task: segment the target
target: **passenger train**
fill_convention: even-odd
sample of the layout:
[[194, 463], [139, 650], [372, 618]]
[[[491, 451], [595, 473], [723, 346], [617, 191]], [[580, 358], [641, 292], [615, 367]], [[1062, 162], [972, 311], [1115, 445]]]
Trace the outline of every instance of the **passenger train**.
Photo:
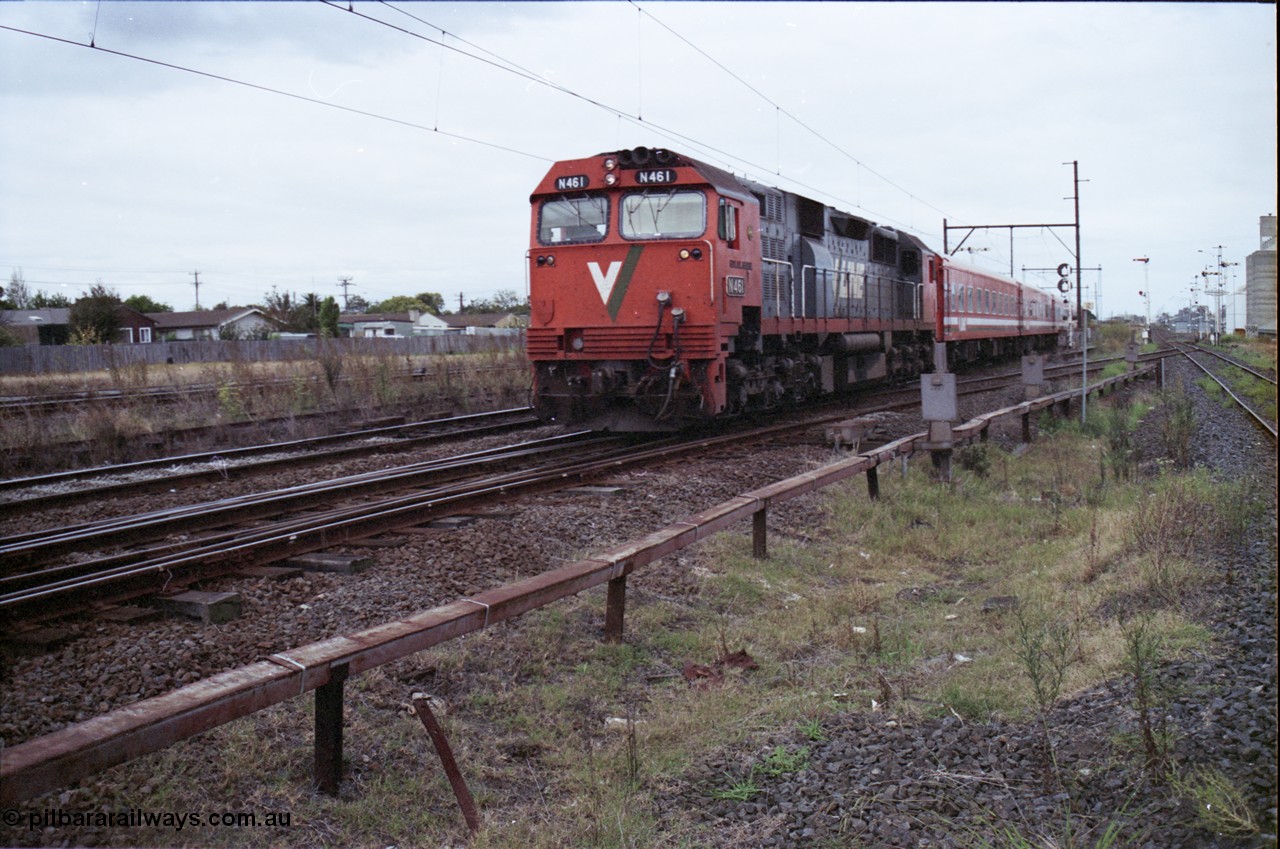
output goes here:
[[1003, 277], [957, 264], [907, 233], [825, 205], [804, 196], [759, 184], [673, 151], [641, 147], [555, 163], [533, 192], [529, 281], [531, 316], [526, 348], [533, 370], [533, 404], [540, 418], [598, 429], [629, 431], [673, 430], [719, 417], [778, 408], [873, 381], [906, 380], [934, 368], [935, 343], [943, 343], [950, 364], [1055, 348], [1068, 338], [1071, 314], [1060, 298]]

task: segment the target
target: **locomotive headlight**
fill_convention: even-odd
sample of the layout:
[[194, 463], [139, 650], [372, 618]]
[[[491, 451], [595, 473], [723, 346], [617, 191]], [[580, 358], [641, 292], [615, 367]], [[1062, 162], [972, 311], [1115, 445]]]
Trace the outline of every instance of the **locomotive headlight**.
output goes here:
[[580, 336], [574, 336], [571, 341], [571, 346], [574, 351], [579, 351], [583, 350], [584, 344], [584, 339]]
[[603, 162], [603, 165], [606, 171], [612, 171], [617, 168], [618, 163], [615, 157], [610, 156], [605, 158]]
[[609, 186], [613, 186], [617, 184], [618, 180], [618, 174], [614, 172], [609, 172], [605, 174], [604, 179], [605, 184]]

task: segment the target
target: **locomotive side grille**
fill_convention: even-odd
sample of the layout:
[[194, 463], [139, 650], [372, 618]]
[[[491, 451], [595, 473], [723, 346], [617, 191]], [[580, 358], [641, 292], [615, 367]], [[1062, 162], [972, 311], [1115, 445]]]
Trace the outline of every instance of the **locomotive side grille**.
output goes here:
[[774, 191], [766, 191], [763, 196], [764, 202], [761, 209], [762, 217], [767, 220], [779, 221], [783, 221], [783, 203], [781, 194]]
[[781, 261], [786, 260], [786, 253], [785, 240], [777, 237], [761, 234], [761, 244], [762, 258]]

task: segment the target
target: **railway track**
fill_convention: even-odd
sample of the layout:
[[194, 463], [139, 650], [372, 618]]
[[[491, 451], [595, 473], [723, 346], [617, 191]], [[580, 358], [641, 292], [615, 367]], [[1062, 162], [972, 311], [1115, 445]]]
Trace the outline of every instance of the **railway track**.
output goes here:
[[51, 508], [180, 488], [264, 474], [282, 468], [293, 468], [412, 448], [448, 440], [507, 432], [538, 424], [527, 407], [380, 427], [296, 440], [174, 456], [0, 481], [0, 520]]
[[[1258, 371], [1236, 359], [1197, 345], [1168, 340], [1169, 344], [1182, 355], [1235, 402], [1255, 425], [1269, 435], [1274, 445], [1277, 439], [1277, 427], [1275, 401], [1276, 378]], [[1268, 410], [1241, 391], [1237, 381], [1228, 373], [1232, 369], [1237, 369], [1266, 384], [1271, 386], [1271, 403]]]
[[[0, 622], [6, 625], [47, 619], [109, 600], [118, 601], [281, 560], [429, 521], [444, 515], [524, 493], [555, 489], [637, 465], [654, 464], [723, 446], [782, 438], [798, 430], [851, 415], [846, 405], [833, 412], [819, 412], [797, 422], [650, 441], [637, 446], [624, 437], [580, 433], [272, 491], [3, 537], [0, 545]], [[918, 389], [879, 392], [860, 398], [856, 414], [917, 407]], [[962, 393], [991, 392], [991, 378], [971, 378]]]
[[[495, 412], [371, 428], [339, 434], [214, 451], [186, 454], [0, 481], [0, 520], [32, 514], [38, 511], [244, 478], [303, 465], [318, 465], [342, 459], [403, 450], [443, 440], [501, 432], [537, 424], [529, 408], [514, 408]], [[966, 377], [959, 380], [960, 391], [970, 393], [996, 389], [1018, 377], [1020, 372], [1005, 372], [994, 375]], [[878, 390], [862, 395], [868, 400], [892, 403], [899, 396], [918, 401], [918, 391], [912, 387], [902, 390]], [[1076, 365], [1060, 365], [1046, 369], [1046, 376], [1072, 378], [1079, 374]], [[1089, 370], [1094, 373], [1120, 358], [1104, 358], [1090, 364]]]

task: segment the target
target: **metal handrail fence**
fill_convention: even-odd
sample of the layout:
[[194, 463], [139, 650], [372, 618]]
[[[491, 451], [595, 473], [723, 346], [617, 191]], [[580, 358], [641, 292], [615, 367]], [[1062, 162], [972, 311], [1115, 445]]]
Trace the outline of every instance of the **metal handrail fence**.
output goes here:
[[[136, 703], [0, 751], [0, 804], [9, 806], [69, 784], [94, 773], [315, 690], [315, 760], [317, 784], [326, 792], [336, 793], [342, 770], [342, 683], [351, 676], [502, 622], [601, 584], [607, 584], [605, 635], [608, 640], [621, 639], [627, 576], [647, 565], [751, 518], [755, 555], [765, 557], [765, 519], [769, 508], [864, 473], [871, 498], [878, 497], [878, 467], [914, 452], [929, 436], [917, 433], [797, 476], [742, 494], [631, 542], [566, 566], [378, 626], [309, 644]], [[1020, 416], [1024, 441], [1030, 441], [1030, 415], [1054, 407], [1067, 416], [1079, 389], [1048, 395], [988, 413], [953, 429], [956, 443], [985, 438], [993, 422]], [[1098, 382], [1087, 391], [1101, 393], [1154, 371], [1150, 365]]]

